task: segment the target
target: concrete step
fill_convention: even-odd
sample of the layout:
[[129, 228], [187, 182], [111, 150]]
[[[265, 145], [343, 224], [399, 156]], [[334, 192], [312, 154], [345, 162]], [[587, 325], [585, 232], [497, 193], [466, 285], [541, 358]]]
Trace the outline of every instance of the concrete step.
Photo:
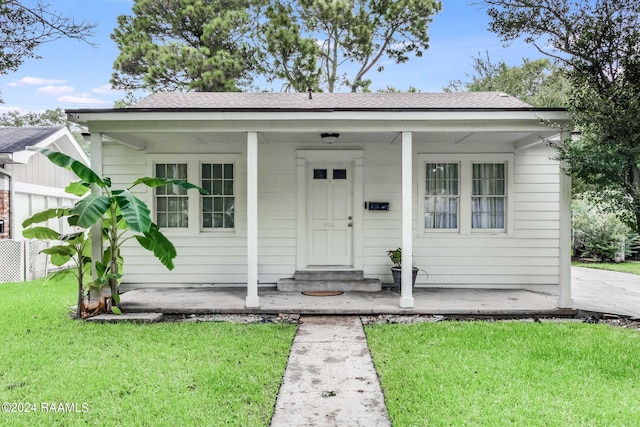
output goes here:
[[383, 289], [380, 280], [376, 279], [348, 280], [299, 280], [293, 279], [280, 279], [277, 283], [277, 291], [298, 292], [340, 291], [379, 292]]
[[145, 312], [143, 313], [124, 313], [120, 315], [112, 314], [102, 314], [92, 317], [86, 319], [87, 322], [100, 323], [123, 323], [127, 322], [136, 323], [155, 323], [161, 321], [163, 317], [163, 314], [158, 312]]
[[364, 278], [362, 270], [318, 269], [306, 269], [304, 270], [297, 270], [294, 275], [294, 279], [298, 281], [362, 281]]

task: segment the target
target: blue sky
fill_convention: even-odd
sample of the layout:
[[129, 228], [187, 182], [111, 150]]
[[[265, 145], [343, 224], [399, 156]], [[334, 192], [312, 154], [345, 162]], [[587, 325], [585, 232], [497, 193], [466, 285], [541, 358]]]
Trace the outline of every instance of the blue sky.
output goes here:
[[[56, 10], [77, 20], [85, 20], [98, 24], [92, 41], [96, 47], [78, 41], [60, 40], [43, 45], [37, 50], [42, 59], [31, 59], [25, 62], [16, 73], [0, 76], [0, 91], [5, 104], [0, 104], [0, 113], [12, 110], [23, 112], [60, 108], [110, 108], [115, 100], [123, 98], [124, 94], [111, 90], [109, 83], [113, 63], [119, 52], [109, 37], [116, 25], [118, 16], [131, 13], [133, 0], [58, 0], [47, 2]], [[472, 57], [488, 52], [493, 61], [503, 60], [510, 65], [519, 65], [523, 58], [536, 58], [541, 57], [534, 48], [521, 42], [514, 43], [505, 49], [496, 36], [487, 30], [487, 15], [480, 6], [471, 4], [475, 0], [443, 0], [443, 11], [435, 16], [430, 28], [430, 49], [425, 52], [422, 58], [413, 58], [405, 64], [397, 65], [388, 62], [384, 63], [385, 69], [381, 74], [373, 70], [366, 76], [373, 80], [372, 90], [389, 86], [405, 89], [412, 85], [424, 92], [440, 92], [452, 80], [459, 79], [466, 80], [466, 76], [472, 73]], [[36, 0], [24, 0], [24, 4], [34, 4]], [[279, 87], [262, 87], [278, 91]]]

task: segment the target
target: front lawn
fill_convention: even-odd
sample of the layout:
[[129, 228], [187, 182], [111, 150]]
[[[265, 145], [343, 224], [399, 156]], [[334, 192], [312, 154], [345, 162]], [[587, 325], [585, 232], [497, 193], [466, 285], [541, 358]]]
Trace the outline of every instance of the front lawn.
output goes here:
[[573, 323], [528, 323], [513, 322], [445, 322], [404, 325], [372, 325], [365, 329], [375, 365], [380, 377], [389, 413], [394, 426], [636, 426], [640, 417], [640, 332], [610, 326]]
[[[0, 425], [23, 426], [46, 425], [72, 426], [87, 425], [134, 426], [186, 426], [191, 425], [268, 426], [296, 328], [288, 324], [166, 323], [148, 325], [125, 324], [102, 325], [70, 320], [68, 307], [74, 305], [74, 284], [70, 282], [62, 284], [35, 282], [0, 284], [0, 402], [10, 403], [3, 410], [31, 412], [0, 412]], [[51, 412], [52, 405], [58, 412]]]
[[617, 263], [572, 263], [573, 266], [583, 267], [597, 269], [608, 270], [622, 272], [640, 275], [640, 262], [636, 261], [631, 262]]

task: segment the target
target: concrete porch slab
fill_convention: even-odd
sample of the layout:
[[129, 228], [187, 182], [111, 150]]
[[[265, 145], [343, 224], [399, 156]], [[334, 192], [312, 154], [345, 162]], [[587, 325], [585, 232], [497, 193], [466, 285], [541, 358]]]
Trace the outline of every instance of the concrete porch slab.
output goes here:
[[272, 287], [259, 287], [259, 308], [245, 308], [246, 289], [242, 287], [197, 286], [188, 288], [147, 288], [128, 291], [121, 295], [121, 307], [124, 312], [159, 312], [167, 314], [204, 314], [237, 313], [275, 314], [282, 313], [347, 315], [409, 314], [432, 314], [445, 315], [517, 317], [522, 316], [571, 316], [576, 313], [572, 309], [557, 309], [557, 295], [550, 286], [548, 291], [486, 289], [415, 288], [414, 295], [415, 307], [407, 309], [399, 308], [400, 294], [389, 290], [378, 292], [346, 292], [340, 295], [319, 297], [304, 295], [300, 292], [281, 292]]

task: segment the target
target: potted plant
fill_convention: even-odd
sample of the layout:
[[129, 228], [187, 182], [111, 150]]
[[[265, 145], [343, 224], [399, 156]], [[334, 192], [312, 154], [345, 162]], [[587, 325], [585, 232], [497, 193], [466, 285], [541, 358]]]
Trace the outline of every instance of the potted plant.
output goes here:
[[[401, 288], [401, 283], [402, 251], [400, 247], [396, 249], [387, 251], [387, 254], [390, 258], [394, 266], [391, 268], [392, 274], [394, 281], [394, 289], [400, 292]], [[417, 267], [413, 266], [412, 287], [415, 285], [417, 275], [419, 270]]]

